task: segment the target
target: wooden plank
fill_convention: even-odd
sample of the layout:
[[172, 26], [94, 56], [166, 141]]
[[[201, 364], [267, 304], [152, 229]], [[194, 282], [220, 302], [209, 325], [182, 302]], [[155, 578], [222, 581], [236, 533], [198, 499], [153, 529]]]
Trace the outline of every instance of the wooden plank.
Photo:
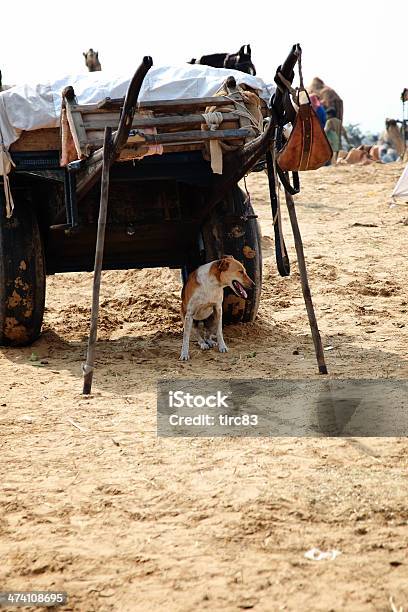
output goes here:
[[195, 98], [190, 98], [174, 100], [147, 101], [140, 103], [139, 110], [165, 111], [184, 110], [188, 108], [205, 108], [208, 106], [223, 106], [232, 104], [231, 100], [227, 97], [223, 96], [207, 96], [209, 97]]
[[60, 164], [63, 168], [65, 166], [71, 162], [77, 160], [77, 153], [76, 148], [72, 134], [69, 125], [67, 117], [67, 110], [63, 107], [61, 110], [60, 126], [61, 140], [61, 149]]
[[64, 99], [68, 122], [78, 155], [78, 159], [82, 159], [88, 157], [91, 152], [91, 148], [89, 144], [85, 128], [83, 122], [81, 112], [77, 110], [78, 106], [69, 98], [65, 97]]
[[[133, 128], [154, 127], [180, 127], [205, 123], [202, 114], [155, 117], [147, 117], [140, 114], [136, 114], [132, 126]], [[83, 124], [86, 130], [102, 130], [106, 127], [117, 128], [119, 121], [119, 115], [110, 116], [105, 118], [103, 114], [84, 115], [83, 120]], [[238, 122], [239, 118], [232, 112], [223, 114], [223, 123], [227, 121], [232, 122]]]
[[[156, 134], [143, 134], [143, 138], [137, 137], [137, 140], [133, 145], [131, 139], [124, 145], [124, 149], [131, 150], [136, 150], [141, 146], [159, 144], [165, 145], [169, 144], [190, 143], [202, 142], [212, 140], [242, 140], [256, 136], [254, 130], [246, 128], [240, 128], [236, 129], [218, 130], [213, 131], [195, 130], [179, 132], [166, 133]], [[95, 140], [91, 142], [98, 150], [103, 144], [103, 140], [99, 142]]]
[[42, 129], [22, 132], [18, 140], [10, 146], [10, 152], [46, 151], [56, 151], [60, 150], [61, 143], [60, 142], [60, 133], [59, 128], [50, 128], [48, 129]]
[[[225, 139], [228, 140], [241, 140], [255, 135], [255, 131], [250, 128], [239, 128], [237, 129], [208, 131], [198, 130], [185, 131], [170, 133], [164, 133], [155, 135], [151, 134], [143, 134], [143, 138], [147, 144], [162, 144], [186, 142], [203, 141], [212, 140], [210, 139], [219, 140]], [[131, 141], [128, 141], [125, 146], [131, 149]], [[138, 142], [135, 146], [140, 146]]]
[[183, 152], [187, 152], [200, 150], [204, 149], [202, 143], [183, 143], [181, 144], [167, 144], [163, 145], [163, 153]]
[[[202, 108], [209, 106], [220, 106], [232, 104], [231, 100], [226, 97], [220, 96], [211, 96], [213, 97], [192, 98], [173, 100], [147, 101], [139, 104], [136, 108], [141, 111], [150, 110], [157, 112], [174, 111], [183, 111], [187, 109]], [[105, 102], [103, 101], [97, 104], [77, 105], [76, 110], [82, 113], [106, 112], [119, 111], [123, 104], [123, 99], [114, 99], [114, 104], [107, 106], [100, 106]]]
[[[163, 154], [169, 153], [182, 152], [184, 153], [194, 151], [203, 151], [203, 143], [196, 143], [167, 144], [163, 145]], [[129, 157], [124, 154], [124, 158], [120, 158], [116, 161], [122, 162], [129, 161], [134, 158]], [[126, 148], [125, 151], [126, 154]]]
[[[203, 107], [213, 105], [218, 106], [232, 103], [227, 97], [217, 96], [206, 96], [208, 97], [196, 98], [192, 98], [173, 100], [147, 101], [140, 103], [138, 108], [143, 109], [168, 109], [176, 107], [183, 107], [199, 106]], [[113, 99], [107, 98], [98, 104], [98, 108], [111, 110], [114, 109], [119, 110], [123, 105], [123, 98]]]
[[[95, 109], [91, 112], [86, 112], [82, 110], [81, 111], [82, 116], [84, 125], [87, 126], [94, 121], [102, 123], [107, 126], [114, 123], [117, 125], [119, 124], [120, 114], [119, 112], [101, 112]], [[137, 115], [135, 112], [135, 118]]]

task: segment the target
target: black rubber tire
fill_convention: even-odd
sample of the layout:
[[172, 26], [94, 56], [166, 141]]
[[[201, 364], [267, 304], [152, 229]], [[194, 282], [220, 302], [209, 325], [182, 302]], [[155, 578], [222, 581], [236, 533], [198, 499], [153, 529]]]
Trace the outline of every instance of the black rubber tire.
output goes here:
[[223, 255], [232, 255], [244, 265], [249, 276], [255, 283], [254, 289], [249, 292], [247, 301], [237, 297], [230, 288], [225, 289], [223, 307], [223, 320], [225, 324], [253, 322], [258, 310], [262, 285], [262, 264], [261, 235], [257, 218], [241, 219], [246, 215], [255, 215], [252, 206], [246, 204], [246, 195], [237, 185], [224, 200], [214, 210], [203, 228], [203, 238], [205, 253], [205, 260], [208, 262], [219, 258]]
[[45, 305], [45, 292], [46, 278], [42, 240], [35, 212], [29, 202], [15, 200], [15, 205], [13, 216], [8, 220], [5, 215], [4, 208], [0, 197], [0, 345], [7, 346], [22, 346], [30, 344], [40, 335]]

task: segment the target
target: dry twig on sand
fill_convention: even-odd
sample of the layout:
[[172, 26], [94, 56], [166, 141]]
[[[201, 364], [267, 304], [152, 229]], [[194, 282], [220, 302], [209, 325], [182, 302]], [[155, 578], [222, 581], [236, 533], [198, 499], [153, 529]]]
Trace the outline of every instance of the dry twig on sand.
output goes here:
[[391, 608], [391, 612], [404, 612], [403, 608], [402, 606], [398, 607], [394, 604], [393, 598], [394, 597], [390, 596], [389, 601]]

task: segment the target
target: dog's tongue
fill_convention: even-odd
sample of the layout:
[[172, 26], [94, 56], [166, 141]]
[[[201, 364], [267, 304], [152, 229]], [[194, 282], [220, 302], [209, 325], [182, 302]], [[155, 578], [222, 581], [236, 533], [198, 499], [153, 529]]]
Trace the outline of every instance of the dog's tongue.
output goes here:
[[234, 279], [233, 284], [235, 289], [240, 296], [245, 299], [247, 298], [247, 294], [244, 288], [239, 281], [235, 280]]

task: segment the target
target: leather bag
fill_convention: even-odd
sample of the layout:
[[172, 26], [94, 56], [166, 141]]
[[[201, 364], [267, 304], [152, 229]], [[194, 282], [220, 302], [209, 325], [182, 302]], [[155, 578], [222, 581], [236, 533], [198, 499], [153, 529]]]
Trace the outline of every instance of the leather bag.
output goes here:
[[298, 110], [292, 131], [286, 143], [277, 156], [277, 162], [280, 168], [285, 171], [299, 171], [314, 170], [323, 166], [331, 159], [333, 152], [330, 144], [315, 112], [311, 104], [307, 92], [303, 90], [307, 97], [307, 102], [298, 105]]

